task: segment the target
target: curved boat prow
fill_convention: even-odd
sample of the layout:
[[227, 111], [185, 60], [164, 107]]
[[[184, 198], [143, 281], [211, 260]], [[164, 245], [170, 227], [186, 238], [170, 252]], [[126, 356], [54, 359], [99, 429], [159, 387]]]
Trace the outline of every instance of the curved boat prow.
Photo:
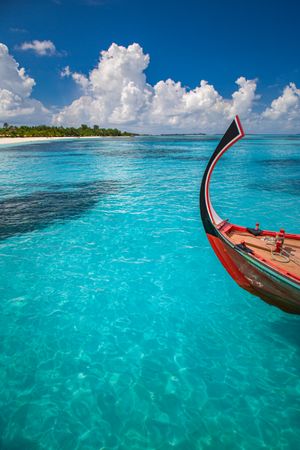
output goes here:
[[223, 136], [211, 157], [209, 161], [203, 176], [200, 193], [200, 208], [202, 221], [207, 234], [216, 235], [215, 226], [223, 222], [223, 221], [215, 211], [211, 203], [209, 191], [209, 188], [211, 176], [216, 164], [223, 154], [235, 143], [240, 139], [244, 137], [245, 133], [244, 132], [238, 116], [236, 116]]

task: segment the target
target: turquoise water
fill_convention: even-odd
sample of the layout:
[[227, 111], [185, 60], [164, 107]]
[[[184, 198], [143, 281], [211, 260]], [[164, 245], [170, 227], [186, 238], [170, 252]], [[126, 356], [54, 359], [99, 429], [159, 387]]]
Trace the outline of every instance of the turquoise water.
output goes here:
[[[230, 279], [211, 250], [199, 220], [198, 195], [200, 180], [206, 163], [217, 142], [216, 137], [188, 138], [144, 138], [133, 139], [64, 141], [2, 148], [0, 154], [0, 287], [1, 291], [0, 340], [0, 448], [9, 450], [56, 449], [84, 450], [141, 449], [183, 450], [206, 449], [299, 449], [300, 423], [300, 318], [285, 314], [243, 291]], [[235, 222], [252, 227], [259, 220], [262, 227], [299, 232], [300, 137], [266, 137], [249, 136], [223, 157], [213, 178], [212, 196], [217, 213]]]

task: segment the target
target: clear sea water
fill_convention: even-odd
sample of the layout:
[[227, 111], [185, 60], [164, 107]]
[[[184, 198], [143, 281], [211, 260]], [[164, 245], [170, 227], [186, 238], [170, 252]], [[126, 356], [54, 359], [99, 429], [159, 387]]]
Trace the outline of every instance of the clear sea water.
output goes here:
[[[217, 137], [144, 137], [132, 139], [80, 140], [1, 147], [0, 155], [0, 448], [7, 450], [59, 449], [72, 450], [105, 450], [288, 449], [300, 449], [300, 318], [283, 313], [240, 289], [225, 272], [209, 245], [199, 220], [198, 199], [199, 184], [207, 160], [217, 143]], [[284, 229], [299, 233], [300, 193], [300, 136], [250, 136], [225, 155], [216, 169], [213, 179], [212, 194], [215, 210], [233, 222], [253, 226], [258, 220], [263, 228]]]

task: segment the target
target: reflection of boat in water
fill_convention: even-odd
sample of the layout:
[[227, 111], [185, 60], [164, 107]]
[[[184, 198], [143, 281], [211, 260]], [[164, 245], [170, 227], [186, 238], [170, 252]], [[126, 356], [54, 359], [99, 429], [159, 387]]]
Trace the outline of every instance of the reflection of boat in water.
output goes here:
[[222, 220], [214, 210], [210, 200], [209, 187], [212, 173], [216, 164], [223, 154], [236, 142], [245, 135], [238, 117], [236, 117], [231, 124], [222, 138], [209, 161], [202, 180], [200, 196], [200, 204], [201, 216], [205, 231], [212, 247], [219, 259], [233, 279], [243, 288], [269, 303], [278, 307], [287, 312], [300, 314], [300, 235], [286, 233], [282, 229], [278, 233], [270, 231], [260, 230], [258, 223], [254, 229], [232, 224], [226, 220]]

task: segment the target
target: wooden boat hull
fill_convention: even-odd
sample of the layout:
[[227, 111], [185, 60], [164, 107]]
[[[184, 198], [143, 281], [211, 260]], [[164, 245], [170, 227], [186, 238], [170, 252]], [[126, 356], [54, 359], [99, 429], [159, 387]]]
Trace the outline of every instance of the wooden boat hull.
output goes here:
[[238, 117], [236, 116], [220, 141], [209, 161], [203, 176], [200, 192], [200, 209], [202, 222], [207, 236], [214, 251], [227, 271], [239, 286], [270, 304], [290, 313], [300, 314], [300, 235], [286, 234], [281, 230], [280, 235], [270, 231], [247, 228], [231, 224], [221, 219], [214, 209], [210, 199], [209, 190], [211, 175], [219, 159], [231, 146], [245, 135]]
[[286, 312], [294, 314], [300, 314], [300, 293], [299, 288], [293, 286], [293, 284], [274, 273], [272, 274], [266, 271], [263, 267], [259, 267], [255, 261], [251, 262], [243, 255], [236, 251], [222, 236], [218, 237], [207, 234], [207, 236], [212, 247], [223, 266], [240, 287], [270, 304], [277, 307]]

